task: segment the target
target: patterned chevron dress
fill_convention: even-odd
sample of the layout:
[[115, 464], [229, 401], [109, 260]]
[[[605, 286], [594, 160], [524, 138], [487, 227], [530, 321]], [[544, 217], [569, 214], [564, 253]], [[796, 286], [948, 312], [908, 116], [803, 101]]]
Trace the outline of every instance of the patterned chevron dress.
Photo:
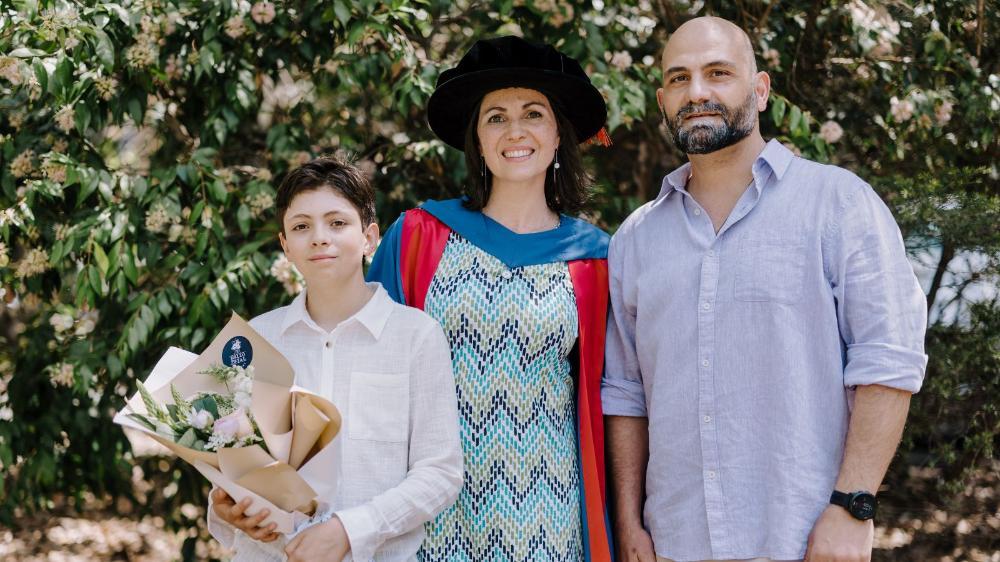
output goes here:
[[441, 322], [450, 341], [457, 389], [466, 474], [463, 488], [457, 502], [431, 522], [420, 558], [427, 561], [510, 562], [578, 561], [583, 559], [573, 382], [568, 357], [577, 337], [577, 310], [571, 278], [565, 261], [512, 268], [452, 231], [426, 296], [425, 311]]

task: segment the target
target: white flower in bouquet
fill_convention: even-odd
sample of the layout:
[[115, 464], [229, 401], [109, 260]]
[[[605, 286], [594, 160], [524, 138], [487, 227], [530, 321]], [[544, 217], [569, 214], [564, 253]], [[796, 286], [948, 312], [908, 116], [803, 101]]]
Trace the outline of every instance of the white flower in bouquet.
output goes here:
[[252, 366], [234, 379], [234, 383], [232, 387], [234, 390], [233, 399], [237, 408], [248, 410], [252, 403], [253, 367]]
[[206, 410], [196, 410], [192, 409], [189, 413], [187, 419], [190, 426], [200, 430], [205, 430], [211, 426], [214, 422], [214, 418], [210, 412]]

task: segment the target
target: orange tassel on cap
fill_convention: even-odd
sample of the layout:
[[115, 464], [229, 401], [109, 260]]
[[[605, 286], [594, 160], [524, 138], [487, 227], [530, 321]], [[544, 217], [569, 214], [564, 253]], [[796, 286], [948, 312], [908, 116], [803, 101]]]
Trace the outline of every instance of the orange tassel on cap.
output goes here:
[[605, 147], [610, 147], [612, 143], [610, 136], [606, 128], [602, 127], [596, 134], [587, 141], [587, 143], [593, 145], [597, 145]]

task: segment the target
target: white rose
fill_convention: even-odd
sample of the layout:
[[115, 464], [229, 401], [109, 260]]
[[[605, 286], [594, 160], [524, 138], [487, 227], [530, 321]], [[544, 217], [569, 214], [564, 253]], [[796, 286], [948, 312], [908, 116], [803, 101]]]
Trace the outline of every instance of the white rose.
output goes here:
[[214, 423], [214, 419], [211, 413], [205, 410], [192, 410], [188, 415], [188, 424], [197, 429], [202, 430], [207, 428]]

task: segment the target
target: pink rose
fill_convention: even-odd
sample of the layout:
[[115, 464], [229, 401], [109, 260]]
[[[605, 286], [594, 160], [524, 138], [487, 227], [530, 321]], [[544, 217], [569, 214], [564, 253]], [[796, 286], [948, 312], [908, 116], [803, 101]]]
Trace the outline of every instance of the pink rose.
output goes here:
[[240, 439], [249, 436], [253, 433], [253, 427], [246, 413], [243, 409], [237, 409], [236, 411], [215, 421], [213, 427], [213, 433], [228, 437], [230, 439]]

